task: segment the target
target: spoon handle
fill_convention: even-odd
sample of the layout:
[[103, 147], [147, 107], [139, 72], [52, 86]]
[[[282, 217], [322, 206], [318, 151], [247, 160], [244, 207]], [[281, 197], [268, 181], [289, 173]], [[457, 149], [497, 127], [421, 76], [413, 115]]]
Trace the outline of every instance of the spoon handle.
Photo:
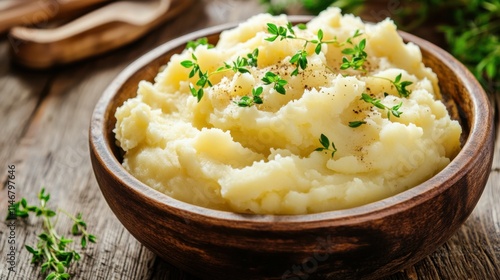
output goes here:
[[9, 35], [15, 61], [22, 65], [32, 68], [47, 68], [57, 65], [69, 63], [100, 54], [112, 50], [129, 43], [144, 35], [153, 28], [177, 15], [191, 5], [194, 0], [160, 0], [158, 1], [128, 1], [112, 3], [79, 18], [65, 25], [52, 29], [39, 29], [23, 27], [16, 27], [11, 30]]
[[0, 7], [0, 34], [7, 31], [14, 26], [23, 25], [30, 25], [28, 26], [43, 24], [55, 18], [65, 17], [66, 15], [74, 13], [83, 9], [86, 9], [104, 2], [111, 1], [109, 0], [71, 0], [59, 1], [53, 0], [49, 1], [29, 0], [11, 0], [13, 1], [4, 2]]

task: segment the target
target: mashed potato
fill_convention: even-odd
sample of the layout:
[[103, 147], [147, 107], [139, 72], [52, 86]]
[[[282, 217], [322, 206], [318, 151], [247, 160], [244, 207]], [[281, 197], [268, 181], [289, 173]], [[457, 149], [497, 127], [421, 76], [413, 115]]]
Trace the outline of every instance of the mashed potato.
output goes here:
[[[154, 84], [144, 81], [140, 83], [137, 96], [126, 101], [116, 112], [116, 139], [125, 153], [123, 166], [142, 182], [159, 191], [182, 201], [210, 208], [243, 213], [272, 214], [303, 214], [355, 207], [391, 196], [413, 187], [434, 175], [445, 167], [460, 149], [461, 126], [450, 117], [441, 100], [436, 75], [422, 63], [422, 56], [418, 47], [412, 43], [404, 44], [392, 21], [386, 20], [377, 24], [366, 24], [352, 15], [342, 16], [339, 9], [330, 8], [308, 23], [306, 29], [293, 27], [297, 37], [315, 40], [321, 28], [323, 41], [336, 40], [338, 44], [322, 44], [319, 54], [315, 53], [315, 44], [299, 39], [277, 39], [271, 43], [267, 23], [285, 27], [288, 22], [286, 16], [257, 15], [235, 29], [223, 32], [215, 48], [202, 45], [173, 56], [165, 69], [157, 75]], [[247, 65], [244, 72], [226, 71], [209, 76], [211, 84], [204, 87], [204, 94], [199, 102], [190, 92], [190, 87], [197, 89], [198, 74], [188, 79], [191, 68], [181, 65], [183, 61], [196, 59], [201, 70], [211, 73], [226, 63], [231, 65], [240, 58], [247, 58], [256, 48], [258, 52], [257, 66]], [[342, 50], [357, 47], [364, 38], [367, 57], [361, 69], [341, 69], [342, 59], [351, 57]], [[252, 89], [262, 87], [261, 104], [241, 108], [237, 103], [244, 96], [252, 97]], [[274, 83], [265, 83], [262, 79], [268, 71], [287, 81], [284, 95], [278, 92]], [[307, 65], [295, 75], [291, 74], [297, 67], [289, 61], [300, 50], [306, 50]], [[407, 97], [400, 95], [394, 83], [399, 74], [401, 81], [412, 82], [405, 88], [412, 93]], [[363, 93], [382, 104], [382, 109], [360, 98]], [[322, 134], [328, 138], [329, 149], [315, 150], [324, 147], [320, 141]], [[399, 117], [390, 112], [391, 107], [400, 112]], [[351, 122], [358, 122], [359, 126], [354, 128]], [[362, 35], [353, 37], [357, 30]]]

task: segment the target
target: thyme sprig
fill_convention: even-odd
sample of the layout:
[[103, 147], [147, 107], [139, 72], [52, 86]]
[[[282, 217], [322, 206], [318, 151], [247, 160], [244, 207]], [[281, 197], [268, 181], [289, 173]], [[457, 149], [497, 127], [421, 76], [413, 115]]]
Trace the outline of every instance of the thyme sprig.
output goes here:
[[403, 113], [404, 112], [399, 111], [403, 103], [401, 102], [395, 106], [389, 107], [383, 104], [382, 103], [380, 99], [374, 98], [369, 95], [365, 93], [362, 93], [361, 100], [366, 101], [364, 102], [369, 103], [378, 108], [383, 110], [387, 110], [387, 116], [389, 120], [391, 115], [392, 115], [399, 118]]
[[233, 71], [236, 73], [250, 73], [248, 68], [252, 66], [256, 68], [259, 52], [257, 48], [253, 50], [253, 52], [246, 55], [246, 57], [242, 57], [238, 56], [235, 61], [230, 63], [224, 62], [224, 66], [219, 67], [214, 72], [203, 71], [200, 66], [197, 56], [193, 53], [191, 55], [192, 60], [185, 60], [180, 63], [185, 68], [191, 69], [188, 76], [190, 79], [198, 75], [198, 79], [195, 83], [195, 85], [191, 84], [189, 86], [191, 94], [196, 97], [198, 102], [200, 102], [204, 94], [204, 89], [207, 85], [210, 87], [214, 86], [210, 80], [210, 77], [216, 74], [228, 71]]
[[[278, 40], [292, 39], [304, 41], [303, 49], [300, 49], [291, 57], [289, 62], [297, 68], [290, 74], [294, 76], [298, 75], [299, 71], [307, 69], [308, 59], [307, 60], [308, 54], [306, 49], [309, 44], [314, 45], [314, 54], [319, 54], [322, 49], [322, 45], [327, 44], [331, 44], [337, 47], [342, 47], [348, 44], [353, 47], [343, 49], [342, 53], [347, 55], [343, 57], [340, 69], [345, 70], [351, 68], [355, 70], [359, 70], [366, 71], [364, 65], [367, 59], [367, 54], [364, 50], [366, 45], [366, 39], [362, 39], [358, 44], [353, 43], [353, 39], [362, 35], [362, 33], [357, 29], [354, 34], [343, 42], [338, 41], [336, 37], [330, 40], [324, 40], [324, 33], [322, 29], [318, 30], [315, 38], [309, 39], [297, 36], [290, 21], [286, 26], [278, 26], [273, 23], [267, 23], [267, 31], [272, 35], [264, 40], [271, 42]], [[299, 25], [299, 29], [304, 29], [303, 25]]]
[[[284, 86], [288, 84], [288, 82], [280, 77], [278, 74], [268, 71], [261, 80], [265, 85], [273, 85], [273, 89], [277, 92], [283, 95], [287, 94]], [[263, 100], [261, 96], [263, 92], [263, 87], [252, 88], [252, 96], [243, 96], [240, 100], [233, 102], [240, 107], [250, 107], [256, 104], [263, 104]]]
[[331, 142], [327, 136], [323, 134], [320, 135], [319, 141], [321, 145], [321, 147], [316, 148], [315, 151], [327, 151], [331, 153], [331, 154], [332, 159], [337, 151], [337, 149], [333, 141]]
[[412, 90], [408, 90], [406, 87], [414, 83], [410, 81], [401, 81], [402, 76], [402, 72], [400, 74], [396, 76], [394, 80], [389, 79], [389, 78], [374, 76], [374, 78], [383, 79], [389, 81], [396, 89], [400, 97], [404, 97], [406, 98], [410, 96]]
[[71, 231], [72, 235], [81, 235], [81, 239], [80, 243], [82, 248], [86, 247], [88, 242], [96, 243], [97, 239], [96, 236], [87, 232], [87, 225], [80, 213], [74, 216], [63, 210], [59, 209], [55, 211], [47, 207], [47, 203], [50, 199], [50, 194], [45, 192], [43, 187], [38, 195], [39, 205], [29, 205], [26, 199], [22, 197], [21, 201], [14, 203], [12, 207], [15, 214], [13, 217], [28, 218], [30, 213], [34, 213], [36, 217], [41, 217], [43, 222], [43, 232], [37, 236], [39, 240], [35, 248], [27, 245], [24, 245], [28, 252], [32, 254], [32, 263], [41, 263], [41, 274], [48, 273], [45, 280], [67, 280], [71, 277], [67, 270], [72, 263], [81, 259], [80, 254], [67, 246], [74, 241], [65, 237], [57, 232], [55, 228], [55, 222], [52, 222], [52, 218], [56, 217], [58, 213], [62, 213], [70, 218], [74, 222]]
[[189, 41], [186, 46], [186, 49], [193, 49], [193, 50], [197, 48], [198, 46], [203, 45], [207, 46], [207, 48], [212, 48], [215, 46], [208, 42], [208, 38], [207, 37], [203, 37], [193, 41]]
[[352, 121], [348, 123], [349, 127], [354, 128], [358, 127], [364, 124], [366, 124], [366, 121]]
[[250, 107], [256, 104], [262, 104], [263, 102], [262, 98], [261, 96], [263, 92], [263, 88], [261, 87], [257, 87], [259, 88], [253, 88], [252, 91], [252, 97], [246, 96], [241, 97], [241, 99], [237, 101], [233, 101], [234, 103], [240, 107]]
[[347, 42], [353, 46], [350, 48], [346, 48], [342, 50], [342, 54], [350, 56], [350, 59], [345, 56], [342, 59], [342, 63], [340, 67], [341, 70], [346, 70], [350, 68], [356, 70], [360, 70], [366, 73], [365, 63], [367, 60], [368, 55], [364, 50], [366, 46], [366, 39], [362, 39], [358, 44], [353, 44], [349, 37]]
[[274, 89], [279, 93], [283, 95], [287, 94], [286, 93], [286, 89], [283, 87], [288, 84], [288, 82], [280, 77], [279, 75], [269, 71], [267, 72], [266, 72], [264, 77], [261, 79], [265, 85], [270, 85], [272, 84]]

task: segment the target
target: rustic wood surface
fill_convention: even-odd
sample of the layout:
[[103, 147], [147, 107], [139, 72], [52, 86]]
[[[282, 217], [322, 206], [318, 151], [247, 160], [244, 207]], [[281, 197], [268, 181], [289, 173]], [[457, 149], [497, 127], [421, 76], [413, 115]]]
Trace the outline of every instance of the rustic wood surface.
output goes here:
[[[0, 159], [1, 165], [0, 172], [1, 193], [0, 198], [0, 279], [43, 279], [37, 266], [30, 264], [31, 255], [22, 247], [35, 244], [41, 224], [34, 218], [25, 222], [17, 221], [15, 230], [16, 250], [16, 273], [9, 272], [6, 255], [9, 251], [8, 239], [10, 230], [3, 218], [8, 214], [7, 179], [8, 165], [15, 165], [16, 200], [25, 197], [33, 203], [39, 190], [43, 185], [52, 195], [50, 204], [73, 212], [81, 211], [89, 225], [89, 231], [98, 235], [98, 243], [90, 245], [84, 252], [80, 261], [71, 267], [72, 279], [165, 279], [174, 280], [195, 278], [159, 259], [131, 236], [114, 216], [101, 194], [91, 167], [88, 148], [88, 130], [91, 113], [102, 92], [115, 76], [130, 63], [149, 50], [171, 39], [201, 28], [231, 21], [243, 20], [252, 15], [263, 11], [256, 1], [230, 0], [204, 0], [173, 21], [156, 29], [141, 40], [118, 50], [89, 60], [51, 70], [41, 71], [29, 70], [12, 64], [9, 44], [16, 44], [3, 35], [0, 39]], [[387, 278], [388, 280], [417, 279], [500, 279], [500, 156], [500, 140], [496, 140], [495, 157], [489, 181], [481, 199], [470, 217], [451, 239], [429, 256], [412, 267]], [[491, 94], [492, 104], [499, 113], [500, 93]], [[60, 219], [57, 226], [61, 229], [69, 228], [70, 222], [65, 219]], [[498, 131], [498, 114], [495, 125]]]

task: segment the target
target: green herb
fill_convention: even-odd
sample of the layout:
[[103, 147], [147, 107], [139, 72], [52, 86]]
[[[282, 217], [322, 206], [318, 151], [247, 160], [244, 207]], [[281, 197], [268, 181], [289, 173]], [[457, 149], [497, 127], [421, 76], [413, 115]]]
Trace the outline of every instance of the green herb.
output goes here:
[[448, 2], [433, 0], [437, 4], [433, 6], [426, 0], [421, 2], [423, 7], [429, 7], [435, 13], [429, 13], [430, 17], [443, 10], [451, 12], [451, 20], [438, 27], [440, 31], [444, 32], [445, 38], [448, 45], [448, 50], [457, 58], [467, 66], [487, 91], [500, 93], [500, 0], [473, 0]]
[[248, 66], [257, 67], [258, 64], [257, 64], [259, 52], [258, 48], [257, 48], [251, 53], [247, 54], [247, 59], [246, 59]]
[[341, 47], [349, 43], [353, 48], [346, 48], [342, 50], [342, 53], [351, 57], [351, 59], [344, 57], [340, 69], [345, 70], [352, 67], [355, 70], [361, 70], [365, 71], [364, 64], [367, 59], [367, 54], [364, 50], [366, 43], [366, 39], [362, 39], [358, 44], [354, 44], [352, 40], [357, 37], [361, 36], [363, 34], [358, 30], [356, 30], [354, 35], [346, 39], [346, 42], [339, 42], [336, 37], [331, 40], [324, 40], [324, 33], [322, 29], [317, 30], [316, 38], [312, 39], [308, 39], [296, 36], [291, 23], [289, 22], [286, 27], [282, 26], [278, 26], [272, 23], [267, 23], [268, 32], [272, 35], [264, 40], [272, 42], [278, 40], [292, 39], [305, 41], [304, 42], [303, 48], [298, 50], [290, 59], [290, 63], [296, 66], [296, 69], [290, 74], [294, 76], [298, 75], [300, 69], [305, 70], [307, 66], [308, 62], [307, 58], [308, 54], [306, 50], [307, 46], [310, 44], [314, 45], [314, 53], [318, 54], [321, 52], [323, 44], [331, 44], [337, 47]]
[[371, 104], [376, 107], [383, 110], [387, 110], [387, 116], [389, 120], [392, 113], [393, 117], [394, 116], [399, 118], [403, 113], [398, 110], [402, 107], [402, 102], [396, 105], [391, 107], [387, 107], [386, 105], [382, 104], [380, 99], [376, 99], [365, 93], [362, 93], [361, 101], [362, 100]]
[[65, 280], [70, 279], [70, 275], [66, 269], [71, 265], [73, 261], [78, 261], [82, 257], [73, 249], [67, 247], [73, 240], [65, 237], [57, 232], [55, 228], [55, 224], [52, 220], [58, 213], [62, 213], [69, 217], [74, 223], [71, 229], [71, 233], [76, 236], [80, 234], [81, 238], [80, 243], [82, 248], [86, 247], [88, 242], [96, 243], [96, 236], [87, 232], [87, 226], [80, 213], [74, 216], [59, 208], [57, 212], [47, 207], [47, 203], [50, 198], [50, 194], [46, 193], [43, 187], [38, 195], [39, 205], [28, 205], [27, 200], [23, 198], [12, 206], [16, 214], [15, 217], [25, 218], [29, 217], [30, 212], [35, 214], [36, 217], [41, 217], [43, 224], [43, 232], [38, 235], [39, 242], [37, 243], [36, 248], [26, 245], [26, 249], [32, 254], [32, 263], [41, 263], [41, 270], [42, 274], [48, 273], [45, 280]]
[[411, 91], [406, 88], [408, 86], [412, 84], [414, 84], [410, 81], [401, 81], [402, 75], [402, 73], [398, 74], [393, 81], [387, 78], [374, 76], [374, 78], [377, 78], [386, 80], [393, 84], [397, 91], [400, 97], [404, 97], [408, 98], [411, 93]]
[[241, 99], [237, 101], [233, 102], [238, 105], [240, 107], [250, 107], [256, 104], [263, 104], [263, 101], [261, 96], [263, 92], [263, 88], [261, 87], [257, 87], [259, 88], [253, 88], [252, 91], [252, 97], [246, 96], [241, 97]]
[[303, 70], [305, 70], [307, 67], [308, 62], [307, 57], [307, 52], [304, 50], [299, 50], [290, 60], [290, 62], [291, 64], [296, 66], [296, 69], [290, 74], [293, 76], [297, 76], [299, 72], [299, 68]]
[[356, 128], [364, 124], [366, 124], [366, 121], [353, 121], [349, 122], [349, 127], [354, 128]]
[[314, 150], [317, 151], [326, 151], [331, 152], [332, 159], [337, 151], [337, 147], [336, 149], [334, 142], [330, 142], [329, 138], [326, 135], [322, 134], [320, 135], [319, 141], [322, 147], [319, 147]]
[[203, 88], [207, 85], [212, 86], [207, 73], [202, 71], [198, 62], [196, 55], [192, 53], [192, 60], [186, 60], [181, 62], [181, 65], [186, 68], [192, 68], [188, 76], [191, 78], [198, 74], [199, 79], [196, 83], [197, 88], [191, 84], [189, 85], [190, 91], [193, 96], [197, 98], [198, 102], [200, 101], [204, 94], [204, 90]]
[[286, 90], [284, 87], [288, 82], [280, 77], [280, 76], [272, 72], [266, 72], [264, 78], [263, 76], [262, 80], [266, 86], [267, 85], [274, 84], [273, 87], [277, 92], [283, 95], [286, 94]]
[[224, 71], [225, 70], [233, 70], [236, 74], [236, 72], [243, 73], [247, 73], [251, 72], [247, 69], [248, 65], [248, 60], [244, 58], [238, 57], [237, 57], [236, 61], [233, 61], [231, 65], [227, 63], [224, 63], [224, 66], [218, 68], [214, 73], [219, 73]]
[[253, 52], [248, 54], [245, 58], [239, 57], [234, 61], [230, 64], [225, 62], [224, 65], [218, 68], [213, 72], [203, 71], [200, 66], [197, 57], [193, 52], [191, 55], [192, 60], [185, 60], [180, 63], [185, 68], [191, 69], [188, 76], [189, 78], [193, 78], [194, 76], [198, 75], [198, 79], [195, 84], [196, 85], [190, 84], [189, 86], [191, 94], [196, 97], [198, 102], [200, 102], [204, 94], [204, 89], [207, 85], [211, 88], [213, 85], [210, 80], [210, 76], [227, 71], [233, 71], [236, 73], [250, 73], [248, 67], [256, 67], [259, 53], [257, 47]]
[[198, 46], [203, 45], [207, 46], [207, 48], [211, 48], [215, 47], [213, 45], [208, 43], [208, 39], [205, 37], [201, 38], [200, 38], [195, 41], [189, 41], [186, 46], [186, 49], [193, 49], [193, 50], [197, 48]]
[[364, 50], [366, 45], [366, 39], [362, 39], [358, 44], [353, 44], [351, 40], [348, 39], [348, 43], [349, 43], [354, 47], [350, 48], [346, 48], [342, 50], [342, 54], [350, 56], [350, 59], [344, 56], [342, 59], [342, 63], [340, 67], [341, 70], [345, 70], [351, 68], [355, 70], [359, 70], [366, 71], [364, 65], [367, 59], [367, 54]]

